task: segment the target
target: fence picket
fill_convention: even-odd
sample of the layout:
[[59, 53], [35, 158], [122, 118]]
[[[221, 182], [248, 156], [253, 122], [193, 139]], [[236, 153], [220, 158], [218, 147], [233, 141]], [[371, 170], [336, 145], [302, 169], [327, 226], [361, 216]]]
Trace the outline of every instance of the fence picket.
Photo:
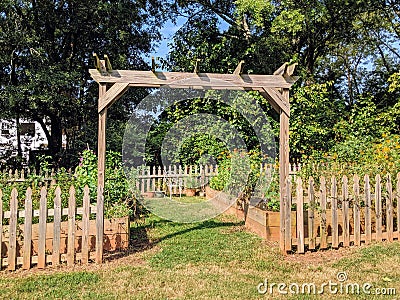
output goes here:
[[89, 230], [90, 208], [90, 194], [89, 187], [86, 185], [84, 189], [83, 204], [82, 226], [82, 245], [81, 249], [82, 253], [81, 258], [81, 262], [84, 264], [88, 263], [89, 257]]
[[68, 214], [68, 231], [67, 252], [67, 264], [68, 266], [72, 266], [75, 262], [75, 233], [76, 229], [75, 220], [76, 207], [75, 194], [75, 190], [74, 186], [71, 186], [69, 192]]
[[18, 200], [18, 193], [16, 188], [13, 188], [11, 194], [10, 205], [10, 209], [9, 232], [9, 237], [8, 260], [8, 270], [13, 271], [15, 270], [16, 266], [16, 262], [17, 256], [16, 258], [17, 238], [16, 240], [17, 234], [17, 222]]
[[30, 187], [26, 190], [25, 207], [24, 232], [23, 258], [23, 264], [22, 268], [26, 270], [31, 268], [32, 236], [32, 219], [33, 215], [32, 206], [32, 191]]
[[346, 247], [350, 246], [350, 234], [349, 213], [349, 205], [348, 184], [348, 179], [346, 175], [344, 175], [342, 179], [342, 199], [343, 215], [342, 213], [343, 219], [343, 246]]
[[0, 270], [3, 263], [2, 251], [3, 247], [2, 248], [3, 241], [3, 193], [1, 189], [0, 190]]
[[397, 228], [398, 238], [400, 241], [400, 171], [397, 175], [396, 182], [397, 180], [396, 191], [397, 215]]
[[364, 179], [365, 185], [364, 184], [365, 202], [365, 242], [366, 244], [370, 244], [372, 239], [371, 208], [371, 192], [369, 175], [365, 175]]
[[47, 211], [47, 189], [43, 186], [40, 193], [40, 209], [39, 207], [40, 212], [39, 219], [39, 230], [38, 251], [38, 268], [44, 268], [46, 264], [46, 246], [45, 241], [46, 243]]
[[389, 242], [393, 241], [393, 200], [392, 187], [391, 176], [388, 172], [387, 176], [386, 187], [387, 196], [386, 203], [386, 224], [387, 238]]
[[309, 198], [308, 219], [308, 229], [309, 245], [309, 249], [311, 250], [315, 249], [316, 240], [315, 235], [316, 237], [314, 226], [315, 221], [314, 217], [315, 203], [314, 180], [311, 176], [309, 179], [308, 192]]
[[381, 192], [381, 178], [379, 174], [376, 175], [375, 194], [375, 202], [376, 222], [376, 240], [378, 241], [382, 241], [382, 211]]
[[297, 177], [297, 184], [296, 189], [297, 189], [296, 193], [297, 197], [297, 218], [296, 222], [297, 226], [297, 239], [298, 243], [297, 245], [299, 254], [300, 253], [304, 253], [304, 224], [303, 203], [303, 190], [302, 181], [300, 177]]
[[321, 240], [320, 241], [320, 248], [322, 249], [326, 249], [327, 247], [327, 226], [326, 211], [327, 201], [326, 186], [326, 182], [325, 177], [321, 177], [320, 180], [320, 198], [321, 214], [320, 235]]
[[334, 248], [338, 248], [339, 244], [338, 231], [338, 215], [337, 208], [338, 210], [337, 199], [337, 184], [336, 177], [332, 175], [331, 184], [331, 199], [332, 219], [332, 225], [331, 223], [332, 229], [332, 247]]
[[359, 177], [356, 173], [353, 177], [353, 183], [354, 181], [353, 188], [354, 198], [353, 202], [354, 218], [354, 245], [358, 246], [361, 244], [360, 219], [360, 202], [359, 181]]
[[60, 247], [61, 225], [62, 204], [61, 199], [61, 188], [58, 186], [55, 191], [54, 208], [54, 217], [53, 238], [53, 243], [52, 264], [54, 266], [58, 266], [60, 263]]

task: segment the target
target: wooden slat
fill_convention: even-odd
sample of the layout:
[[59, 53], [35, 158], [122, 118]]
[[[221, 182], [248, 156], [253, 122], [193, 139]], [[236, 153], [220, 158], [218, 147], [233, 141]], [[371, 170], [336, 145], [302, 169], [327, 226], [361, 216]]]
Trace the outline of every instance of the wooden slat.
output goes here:
[[38, 248], [38, 268], [44, 268], [46, 264], [46, 237], [47, 215], [47, 191], [45, 187], [42, 187], [40, 194], [40, 204], [39, 227]]
[[240, 76], [233, 74], [196, 73], [170, 72], [135, 71], [133, 70], [113, 70], [109, 76], [102, 76], [100, 72], [95, 69], [90, 69], [89, 71], [93, 79], [99, 83], [127, 83], [131, 86], [150, 87], [159, 87], [167, 85], [173, 88], [190, 88], [194, 87], [222, 89], [227, 88], [232, 89], [269, 87], [276, 88], [290, 88], [297, 79], [295, 76], [269, 75], [253, 75], [243, 74]]
[[89, 187], [86, 185], [84, 189], [83, 206], [82, 225], [82, 258], [81, 262], [84, 264], [88, 263], [89, 255], [89, 224], [90, 216], [89, 212], [90, 202], [90, 194]]
[[311, 250], [315, 249], [316, 244], [315, 243], [315, 239], [316, 235], [315, 230], [315, 198], [314, 181], [312, 177], [309, 178], [308, 191], [309, 202], [308, 213], [308, 231], [309, 245], [309, 249]]
[[52, 264], [54, 266], [58, 266], [60, 263], [60, 250], [61, 228], [61, 215], [62, 211], [61, 190], [59, 186], [58, 186], [55, 191], [54, 206], [54, 217], [53, 238], [53, 243]]
[[304, 224], [303, 203], [303, 192], [302, 181], [300, 177], [298, 177], [297, 180], [296, 192], [297, 200], [297, 208], [296, 206], [297, 214], [297, 218], [296, 222], [297, 226], [297, 233], [298, 245], [297, 243], [298, 249], [298, 253], [304, 253]]
[[9, 223], [9, 237], [8, 260], [8, 270], [13, 271], [16, 269], [16, 251], [17, 243], [16, 239], [17, 231], [17, 221], [18, 199], [18, 193], [16, 188], [13, 188], [11, 194], [10, 205], [10, 209], [11, 215]]
[[76, 205], [75, 194], [75, 188], [71, 185], [69, 192], [69, 200], [68, 205], [69, 209], [68, 222], [68, 231], [67, 252], [67, 265], [71, 266], [74, 265], [75, 261], [75, 235], [76, 231], [75, 216]]
[[338, 227], [338, 211], [337, 199], [337, 181], [335, 176], [332, 176], [331, 183], [331, 198], [332, 218], [332, 247], [334, 248], [338, 248], [339, 244]]
[[371, 198], [371, 192], [369, 175], [365, 175], [364, 178], [364, 182], [365, 182], [364, 186], [365, 200], [365, 241], [366, 245], [371, 243], [372, 232], [371, 211], [371, 205], [372, 207]]
[[387, 230], [388, 241], [393, 241], [393, 201], [392, 184], [391, 177], [390, 173], [387, 174], [386, 187], [387, 196], [386, 203], [386, 232]]
[[349, 205], [348, 184], [348, 179], [346, 175], [344, 175], [342, 179], [342, 195], [343, 215], [342, 213], [343, 219], [343, 246], [346, 247], [350, 246], [350, 233], [349, 212]]
[[1, 189], [0, 190], [0, 269], [2, 265], [2, 260], [3, 260], [2, 255], [2, 251], [3, 237], [2, 239], [3, 233], [2, 235], [3, 231], [3, 193]]
[[381, 178], [379, 174], [376, 175], [375, 193], [375, 197], [376, 227], [376, 240], [378, 241], [382, 241], [382, 211], [381, 192]]
[[288, 143], [289, 133], [289, 120], [287, 115], [281, 110], [280, 117], [280, 134], [279, 149], [280, 153], [279, 158], [280, 164], [279, 162], [280, 197], [280, 246], [281, 252], [286, 253], [285, 240], [285, 221], [287, 202], [286, 189], [286, 185], [287, 179], [289, 175], [289, 147]]
[[[267, 99], [272, 104], [273, 102], [274, 106], [273, 104], [274, 109], [278, 111], [281, 110], [289, 117], [290, 117], [290, 106], [289, 102], [275, 89], [273, 88], [264, 88], [260, 93], [263, 97]], [[279, 109], [274, 108], [278, 105]], [[263, 94], [264, 90], [267, 95]]]
[[[96, 224], [96, 263], [100, 264], [103, 260], [103, 249], [104, 227], [104, 198], [105, 170], [106, 148], [106, 129], [107, 109], [103, 109], [99, 115], [98, 132], [98, 173], [97, 196], [97, 201]], [[107, 90], [106, 84], [99, 84], [99, 98], [103, 97]]]
[[327, 247], [327, 219], [326, 215], [327, 199], [326, 186], [326, 182], [325, 177], [321, 177], [320, 180], [320, 199], [321, 213], [321, 217], [320, 232], [321, 230], [320, 237], [320, 249], [326, 249]]
[[397, 180], [396, 189], [396, 194], [397, 212], [397, 231], [399, 236], [400, 234], [400, 171], [397, 175], [396, 182]]
[[122, 97], [129, 87], [129, 83], [116, 83], [109, 89], [108, 89], [106, 93], [100, 98], [99, 97], [98, 107], [98, 111], [99, 113], [111, 106], [111, 105], [121, 97]]
[[285, 213], [285, 249], [286, 251], [290, 251], [292, 250], [291, 229], [291, 205], [292, 201], [291, 190], [291, 180], [289, 177], [286, 184], [286, 195], [287, 197]]
[[[31, 258], [32, 264], [37, 264], [38, 260], [38, 256], [36, 255], [32, 255]], [[46, 262], [51, 263], [52, 263], [52, 254], [46, 254]], [[66, 262], [67, 260], [67, 254], [61, 254], [61, 262]], [[17, 265], [22, 265], [23, 261], [23, 257], [17, 257]], [[2, 264], [3, 268], [5, 266], [8, 266], [8, 258], [4, 258]], [[95, 252], [90, 252], [90, 259], [95, 259]], [[76, 259], [79, 260], [81, 259], [81, 253], [77, 253], [76, 255]]]
[[30, 187], [26, 190], [25, 207], [24, 232], [23, 258], [23, 264], [22, 268], [26, 270], [30, 269], [31, 267], [32, 243], [32, 215], [33, 217], [32, 210], [32, 191]]
[[[54, 216], [54, 208], [48, 208], [47, 211], [47, 216]], [[19, 210], [18, 213], [18, 218], [25, 218], [25, 210]], [[5, 219], [9, 219], [10, 217], [10, 211], [5, 211], [3, 214], [3, 218]], [[91, 214], [95, 214], [97, 209], [96, 206], [92, 205], [90, 207], [90, 212]], [[62, 208], [62, 216], [68, 216], [68, 208]], [[83, 209], [82, 207], [78, 207], [76, 213], [78, 215], [82, 215], [83, 213]], [[39, 217], [40, 213], [40, 210], [34, 210], [33, 213], [33, 217]]]
[[361, 244], [361, 238], [360, 210], [360, 198], [359, 181], [359, 177], [356, 173], [353, 178], [353, 182], [354, 182], [353, 186], [354, 204], [353, 202], [354, 209], [353, 207], [354, 213], [354, 235], [355, 239], [354, 243], [357, 247]]

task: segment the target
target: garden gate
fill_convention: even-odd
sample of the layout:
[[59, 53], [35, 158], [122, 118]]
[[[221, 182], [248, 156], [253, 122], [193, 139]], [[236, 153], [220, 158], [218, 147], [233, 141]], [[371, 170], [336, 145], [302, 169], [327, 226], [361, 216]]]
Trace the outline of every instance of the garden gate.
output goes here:
[[[91, 76], [99, 85], [98, 114], [99, 118], [98, 129], [98, 179], [96, 225], [96, 263], [102, 263], [103, 257], [104, 211], [104, 199], [103, 195], [105, 176], [106, 128], [107, 109], [126, 92], [129, 87], [159, 88], [163, 86], [186, 89], [193, 87], [191, 83], [181, 80], [188, 79], [196, 79], [201, 81], [201, 88], [205, 89], [252, 90], [260, 92], [280, 115], [280, 135], [279, 154], [280, 168], [279, 172], [280, 180], [280, 249], [284, 252], [291, 244], [289, 227], [286, 231], [286, 226], [290, 226], [290, 205], [286, 192], [286, 184], [289, 173], [289, 119], [290, 113], [289, 90], [296, 81], [298, 77], [292, 76], [296, 65], [285, 63], [271, 75], [264, 75], [242, 74], [243, 66], [242, 60], [232, 74], [199, 73], [197, 63], [193, 73], [185, 72], [159, 72], [155, 70], [155, 61], [153, 57], [152, 71], [117, 70], [113, 70], [108, 56], [104, 54], [104, 60], [100, 60], [94, 53], [96, 69], [89, 69]], [[180, 85], [174, 85], [178, 80]]]

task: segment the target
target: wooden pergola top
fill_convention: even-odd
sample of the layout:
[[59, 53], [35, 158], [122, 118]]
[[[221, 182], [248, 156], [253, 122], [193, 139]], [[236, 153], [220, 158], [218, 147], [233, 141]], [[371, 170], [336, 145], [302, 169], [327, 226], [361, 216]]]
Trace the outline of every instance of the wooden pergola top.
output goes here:
[[166, 85], [175, 88], [189, 88], [194, 85], [210, 89], [235, 89], [235, 87], [239, 89], [253, 89], [257, 90], [263, 88], [289, 88], [295, 83], [298, 78], [287, 74], [266, 75], [230, 74], [204, 73], [176, 72], [163, 72], [124, 70], [113, 70], [105, 73], [95, 69], [90, 69], [89, 71], [92, 78], [99, 84], [106, 83], [122, 83], [127, 84], [131, 87], [160, 87]]

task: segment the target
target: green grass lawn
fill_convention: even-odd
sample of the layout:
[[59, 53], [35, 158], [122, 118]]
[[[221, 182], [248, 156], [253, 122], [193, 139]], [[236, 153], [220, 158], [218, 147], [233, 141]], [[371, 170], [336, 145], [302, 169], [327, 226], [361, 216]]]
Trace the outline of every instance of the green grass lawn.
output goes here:
[[[0, 276], [0, 294], [2, 299], [273, 299], [270, 294], [261, 295], [257, 291], [257, 285], [267, 279], [269, 283], [296, 283], [300, 285], [306, 283], [314, 283], [318, 286], [329, 281], [338, 282], [336, 275], [340, 272], [346, 272], [348, 276], [347, 282], [362, 284], [367, 281], [375, 287], [383, 288], [394, 287], [400, 294], [400, 244], [397, 242], [389, 244], [376, 244], [366, 247], [354, 248], [296, 255], [282, 256], [276, 244], [267, 243], [256, 236], [245, 231], [243, 224], [234, 217], [222, 216], [205, 222], [194, 224], [178, 224], [162, 220], [153, 216], [142, 223], [132, 225], [133, 248], [130, 254], [102, 265], [77, 266], [73, 268], [62, 267], [58, 270], [44, 270], [18, 271], [14, 273], [2, 272]], [[394, 296], [369, 296], [329, 295], [325, 292], [324, 299], [391, 299]], [[320, 299], [319, 295], [288, 295], [280, 296], [275, 288], [274, 298], [291, 299]]]

